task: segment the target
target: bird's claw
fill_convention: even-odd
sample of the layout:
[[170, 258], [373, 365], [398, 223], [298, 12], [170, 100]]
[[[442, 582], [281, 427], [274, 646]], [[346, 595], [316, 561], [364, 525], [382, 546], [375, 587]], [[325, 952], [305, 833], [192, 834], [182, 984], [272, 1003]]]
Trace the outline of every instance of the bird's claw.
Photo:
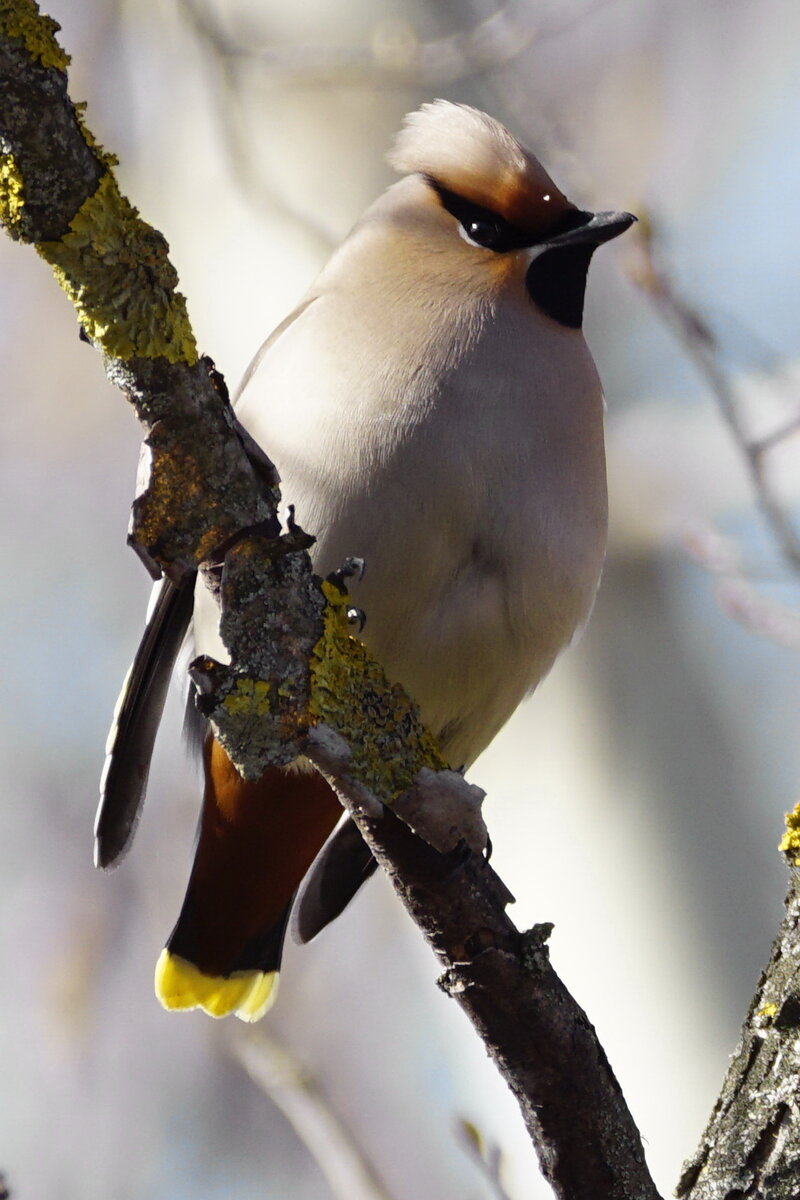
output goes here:
[[365, 611], [359, 608], [350, 606], [346, 611], [347, 622], [350, 627], [355, 628], [359, 635], [363, 630], [367, 620]]
[[348, 590], [347, 581], [354, 578], [359, 583], [364, 575], [366, 567], [365, 559], [357, 557], [348, 557], [340, 567], [333, 571], [326, 577], [328, 582], [337, 587], [340, 592], [347, 594]]

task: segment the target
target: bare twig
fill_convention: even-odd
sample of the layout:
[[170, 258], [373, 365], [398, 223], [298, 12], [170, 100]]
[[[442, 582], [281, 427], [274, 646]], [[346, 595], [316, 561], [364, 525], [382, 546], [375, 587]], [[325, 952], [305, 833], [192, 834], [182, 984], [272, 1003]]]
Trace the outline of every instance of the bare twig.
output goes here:
[[751, 451], [754, 456], [762, 458], [775, 447], [800, 431], [800, 414], [786, 424], [767, 435], [751, 443]]
[[262, 156], [254, 155], [249, 127], [244, 113], [243, 90], [240, 78], [240, 62], [228, 49], [229, 42], [216, 16], [198, 0], [179, 0], [189, 24], [205, 48], [208, 58], [217, 71], [218, 77], [209, 91], [216, 108], [216, 115], [221, 130], [220, 149], [224, 153], [245, 198], [256, 205], [260, 216], [269, 211], [291, 222], [312, 242], [321, 256], [327, 256], [335, 246], [330, 232], [316, 219], [311, 209], [302, 209], [276, 178], [270, 178]]
[[481, 1131], [471, 1122], [462, 1118], [457, 1125], [457, 1130], [461, 1143], [478, 1166], [492, 1189], [497, 1200], [512, 1200], [502, 1183], [501, 1176], [502, 1154], [499, 1146], [493, 1143], [487, 1144]]
[[776, 578], [775, 574], [767, 575], [762, 571], [757, 572], [745, 562], [743, 551], [736, 541], [721, 534], [713, 525], [697, 524], [685, 533], [680, 541], [690, 557], [712, 576], [714, 583], [714, 596], [721, 610], [753, 634], [792, 648], [800, 647], [800, 613], [759, 591], [757, 584]]
[[715, 588], [715, 596], [722, 611], [737, 621], [750, 632], [781, 645], [795, 649], [800, 648], [800, 612], [763, 595], [748, 578], [740, 576], [725, 578], [718, 581]]
[[636, 228], [639, 236], [638, 259], [629, 272], [634, 282], [645, 291], [664, 320], [677, 336], [687, 356], [696, 366], [715, 398], [721, 413], [744, 459], [759, 507], [771, 530], [784, 559], [794, 572], [800, 572], [800, 535], [781, 500], [774, 492], [765, 461], [768, 452], [800, 428], [800, 414], [765, 438], [753, 439], [746, 428], [731, 378], [721, 363], [720, 352], [715, 336], [704, 316], [679, 293], [660, 257], [651, 224], [643, 219]]
[[336, 1200], [392, 1200], [374, 1167], [335, 1114], [316, 1080], [284, 1047], [264, 1033], [237, 1029], [227, 1035], [226, 1044], [232, 1056], [281, 1111], [290, 1123], [323, 1173]]

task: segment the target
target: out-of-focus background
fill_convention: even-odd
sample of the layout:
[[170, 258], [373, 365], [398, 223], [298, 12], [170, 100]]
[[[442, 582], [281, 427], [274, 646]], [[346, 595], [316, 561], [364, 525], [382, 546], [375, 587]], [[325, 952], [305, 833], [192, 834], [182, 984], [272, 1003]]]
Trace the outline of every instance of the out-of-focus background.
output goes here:
[[[517, 896], [517, 922], [553, 921], [552, 960], [594, 1021], [644, 1135], [649, 1161], [665, 1194], [700, 1136], [779, 916], [786, 871], [775, 849], [783, 812], [798, 800], [798, 581], [756, 505], [744, 457], [709, 386], [709, 369], [751, 437], [770, 439], [799, 414], [798, 358], [800, 9], [792, 0], [390, 0], [45, 0], [73, 57], [71, 94], [88, 100], [88, 124], [120, 157], [121, 185], [170, 242], [200, 344], [234, 384], [262, 339], [292, 306], [336, 242], [391, 177], [382, 157], [404, 113], [436, 95], [474, 104], [505, 120], [544, 160], [577, 202], [649, 215], [657, 266], [632, 234], [599, 253], [591, 270], [586, 330], [607, 388], [612, 537], [607, 569], [590, 629], [474, 767], [471, 777], [486, 788], [496, 868]], [[381, 1200], [533, 1200], [547, 1195], [515, 1106], [458, 1009], [436, 990], [434, 961], [382, 879], [375, 879], [346, 917], [302, 953], [289, 948], [279, 1005], [260, 1027], [164, 1013], [152, 996], [152, 965], [177, 913], [189, 868], [199, 789], [179, 744], [177, 699], [159, 744], [147, 808], [132, 853], [112, 875], [92, 871], [91, 829], [105, 734], [118, 688], [138, 638], [150, 583], [124, 541], [139, 441], [136, 423], [78, 333], [73, 313], [35, 253], [0, 241], [0, 331], [4, 392], [0, 487], [4, 549], [0, 852], [0, 1163], [16, 1196], [128, 1200], [145, 1196]], [[799, 439], [786, 436], [757, 461], [788, 515], [796, 497]], [[370, 1165], [372, 1182], [342, 1181], [343, 1143]], [[460, 1131], [466, 1120], [485, 1138], [487, 1165]]]

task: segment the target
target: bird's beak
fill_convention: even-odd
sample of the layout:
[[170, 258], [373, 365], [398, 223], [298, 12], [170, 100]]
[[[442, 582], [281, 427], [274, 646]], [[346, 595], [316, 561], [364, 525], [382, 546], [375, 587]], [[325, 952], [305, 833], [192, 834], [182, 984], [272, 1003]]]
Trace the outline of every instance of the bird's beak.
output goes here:
[[611, 240], [626, 231], [637, 219], [634, 215], [626, 212], [613, 212], [585, 213], [586, 221], [574, 228], [545, 240], [542, 244], [548, 248], [569, 245], [585, 245], [596, 246]]

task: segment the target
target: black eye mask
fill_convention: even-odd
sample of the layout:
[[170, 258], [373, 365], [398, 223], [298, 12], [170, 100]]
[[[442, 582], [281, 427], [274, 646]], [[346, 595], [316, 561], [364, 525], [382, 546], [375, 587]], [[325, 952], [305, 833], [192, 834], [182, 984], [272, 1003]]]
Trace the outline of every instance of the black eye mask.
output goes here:
[[471, 202], [443, 187], [434, 180], [429, 179], [430, 184], [438, 196], [443, 207], [458, 221], [469, 240], [484, 248], [500, 253], [520, 249], [532, 244], [531, 235], [508, 222], [496, 212]]
[[443, 207], [458, 221], [469, 240], [479, 246], [498, 253], [508, 252], [534, 246], [542, 243], [553, 237], [584, 225], [591, 219], [591, 214], [575, 209], [566, 212], [561, 219], [542, 236], [538, 237], [508, 221], [495, 211], [472, 202], [442, 186], [429, 176], [427, 181], [436, 193]]

